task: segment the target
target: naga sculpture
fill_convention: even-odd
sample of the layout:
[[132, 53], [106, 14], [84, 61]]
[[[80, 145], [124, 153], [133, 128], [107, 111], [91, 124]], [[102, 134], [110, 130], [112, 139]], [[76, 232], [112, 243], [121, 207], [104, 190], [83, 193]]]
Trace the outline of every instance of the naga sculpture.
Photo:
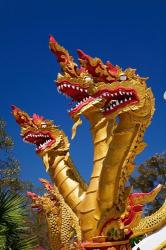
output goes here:
[[65, 202], [62, 196], [59, 192], [58, 189], [46, 180], [44, 179], [40, 179], [40, 181], [44, 186], [48, 192], [42, 196], [39, 196], [34, 193], [30, 192], [27, 192], [27, 194], [32, 200], [32, 208], [37, 208], [39, 212], [43, 212], [46, 218], [47, 223], [48, 227], [48, 231], [49, 235], [50, 245], [52, 249], [76, 249], [76, 244], [80, 242], [81, 240], [81, 232], [78, 220], [78, 218], [75, 214], [71, 209]]
[[[62, 74], [58, 74], [56, 82], [58, 91], [66, 95], [71, 98], [73, 102], [77, 102], [76, 106], [68, 112], [74, 121], [72, 132], [73, 139], [76, 133], [77, 126], [81, 124], [81, 114], [90, 122], [94, 151], [93, 169], [88, 186], [83, 180], [77, 171], [70, 157], [68, 140], [64, 132], [51, 122], [35, 114], [31, 117], [26, 113], [13, 105], [13, 114], [21, 128], [21, 134], [24, 140], [37, 145], [36, 152], [42, 159], [55, 185], [54, 189], [60, 204], [61, 196], [63, 197], [63, 206], [67, 207], [66, 212], [75, 216], [77, 222], [74, 227], [76, 231], [77, 240], [81, 244], [76, 246], [81, 249], [103, 249], [120, 250], [131, 249], [129, 242], [129, 238], [156, 230], [165, 224], [165, 204], [153, 215], [146, 218], [142, 218], [142, 213], [143, 205], [154, 200], [161, 188], [161, 184], [149, 193], [131, 193], [131, 187], [127, 187], [126, 183], [134, 168], [134, 159], [145, 147], [143, 140], [144, 133], [151, 121], [154, 111], [154, 98], [151, 89], [146, 86], [146, 78], [141, 78], [134, 69], [129, 68], [124, 71], [118, 66], [113, 66], [109, 61], [105, 64], [98, 58], [93, 58], [78, 49], [80, 67], [74, 62], [73, 57], [50, 36], [49, 46], [51, 50], [55, 55], [61, 66]], [[61, 249], [56, 246], [51, 249]], [[81, 235], [78, 232], [80, 227]]]

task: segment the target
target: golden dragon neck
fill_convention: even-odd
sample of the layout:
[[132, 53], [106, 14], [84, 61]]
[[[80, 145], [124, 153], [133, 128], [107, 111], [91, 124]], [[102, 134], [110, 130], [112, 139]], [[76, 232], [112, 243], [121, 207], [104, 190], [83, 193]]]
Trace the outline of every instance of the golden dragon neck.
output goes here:
[[[67, 205], [62, 196], [59, 192], [57, 187], [54, 187], [54, 191], [51, 191], [53, 196], [52, 197], [46, 194], [39, 199], [39, 202], [42, 201], [41, 205], [42, 205], [43, 210], [46, 220], [48, 228], [48, 232], [50, 243], [51, 248], [52, 250], [56, 250], [65, 249], [63, 248], [64, 246], [66, 250], [71, 248], [69, 247], [73, 245], [75, 241], [80, 242], [81, 240], [81, 231], [78, 218], [69, 206]], [[54, 197], [55, 198], [55, 202], [54, 203], [53, 197]]]
[[86, 191], [86, 186], [82, 180], [80, 176], [74, 166], [71, 159], [70, 158], [69, 152], [65, 152], [57, 154], [54, 150], [50, 152], [49, 152], [47, 156], [47, 163], [43, 156], [43, 160], [45, 164], [46, 164], [50, 175], [52, 180], [55, 184], [62, 195], [64, 197], [65, 201], [73, 211], [77, 214], [79, 213], [79, 206], [84, 197], [85, 189]]
[[58, 210], [58, 208], [54, 206], [53, 208], [48, 210], [46, 208], [44, 212], [48, 229], [48, 235], [51, 249], [54, 250], [59, 250], [61, 247], [61, 235], [62, 217], [62, 210], [60, 207]]
[[147, 96], [143, 107], [138, 111], [131, 111], [120, 115], [120, 121], [116, 126], [114, 120], [99, 119], [97, 123], [97, 117], [92, 118], [95, 126], [92, 126], [92, 131], [94, 147], [94, 164], [93, 171], [85, 197], [81, 205], [80, 214], [80, 219], [83, 236], [83, 240], [90, 240], [95, 236], [100, 235], [100, 229], [105, 222], [113, 218], [118, 219], [124, 208], [126, 199], [129, 193], [129, 189], [125, 189], [125, 185], [128, 178], [132, 172], [134, 167], [133, 161], [136, 155], [141, 152], [145, 145], [142, 140], [143, 140], [144, 131], [149, 124], [154, 111], [154, 101], [151, 95], [151, 91], [147, 89]]
[[[138, 153], [137, 147], [139, 147], [143, 137], [146, 126], [146, 122], [144, 123], [136, 123], [132, 121], [126, 120], [124, 116], [120, 121], [118, 127], [114, 131], [114, 135], [109, 148], [107, 156], [104, 161], [103, 166], [103, 170], [101, 175], [99, 191], [99, 200], [100, 206], [103, 211], [111, 208], [115, 203], [120, 209], [123, 204], [125, 195], [125, 184], [128, 178], [132, 172], [134, 167], [133, 160]], [[127, 119], [130, 118], [128, 114]], [[143, 144], [140, 145], [143, 146]]]
[[62, 216], [62, 207], [59, 201], [58, 199], [57, 201], [57, 193], [58, 195], [57, 191], [54, 197], [54, 194], [51, 198], [50, 194], [46, 193], [42, 196], [39, 196], [34, 193], [28, 192], [29, 194], [29, 196], [32, 200], [32, 208], [40, 208], [40, 210], [44, 216], [45, 218], [48, 229], [48, 234], [50, 246], [52, 250], [59, 250], [61, 246], [61, 234]]
[[[124, 173], [129, 176], [132, 171], [131, 166], [133, 167], [133, 163], [129, 162], [130, 170], [128, 166], [128, 173], [125, 168], [123, 172], [118, 171], [125, 162], [127, 153], [126, 148], [130, 151], [131, 147], [128, 146], [131, 144], [134, 146], [135, 139], [137, 142], [137, 138], [141, 139], [139, 131], [141, 126], [134, 123], [132, 123], [131, 129], [128, 122], [127, 125], [125, 119], [122, 119], [118, 126], [116, 127], [114, 120], [108, 120], [104, 119], [94, 125], [91, 130], [93, 138], [94, 150], [94, 154], [93, 171], [91, 176], [89, 185], [84, 199], [81, 205], [80, 214], [81, 227], [84, 239], [89, 240], [98, 233], [97, 227], [102, 215], [103, 209], [104, 207], [104, 211], [110, 204], [111, 199], [111, 195], [118, 192], [123, 195], [122, 199], [124, 199], [124, 192], [122, 192], [122, 187], [118, 181], [123, 179], [123, 182], [126, 182], [126, 178], [122, 178]], [[120, 167], [115, 166], [113, 169], [110, 165], [116, 160]], [[123, 155], [120, 155], [119, 148], [124, 148]], [[112, 177], [112, 182], [108, 182], [108, 177]], [[108, 195], [105, 206], [105, 196], [103, 195]], [[116, 184], [115, 181], [117, 181], [117, 186], [113, 186]], [[125, 130], [123, 126], [127, 126]], [[122, 127], [123, 129], [122, 134], [121, 131]]]
[[81, 230], [78, 217], [76, 215], [73, 211], [66, 203], [64, 200], [64, 198], [60, 195], [61, 196], [60, 201], [60, 205], [62, 209], [62, 216], [61, 235], [61, 242], [64, 247], [66, 247], [66, 249], [71, 249], [68, 247], [72, 246], [74, 242], [81, 242], [82, 239]]
[[93, 140], [94, 148], [93, 170], [85, 197], [81, 204], [80, 215], [80, 220], [82, 232], [84, 240], [91, 239], [94, 235], [96, 230], [97, 224], [100, 218], [100, 212], [98, 204], [97, 194], [99, 185], [99, 181], [101, 172], [103, 166], [103, 162], [107, 154], [110, 142], [112, 138], [112, 133], [114, 126], [114, 120], [109, 121], [104, 118], [91, 122], [91, 131]]
[[115, 208], [121, 213], [124, 209], [129, 190], [125, 188], [125, 185], [134, 168], [134, 160], [137, 154], [138, 154], [144, 149], [145, 145], [143, 139], [144, 133], [147, 127], [150, 123], [154, 110], [154, 100], [151, 94], [151, 92], [148, 88], [144, 106], [137, 111], [131, 111], [120, 115], [120, 119], [119, 123], [114, 131], [113, 139], [112, 140], [106, 157], [103, 163], [103, 167], [100, 180], [99, 189], [99, 200], [100, 208], [103, 214], [107, 212], [111, 212], [110, 210]]
[[151, 233], [160, 229], [166, 224], [166, 201], [165, 201], [161, 208], [151, 215], [146, 217], [142, 219], [141, 220], [140, 222], [136, 227], [132, 228], [133, 233], [132, 237], [136, 237], [147, 233]]

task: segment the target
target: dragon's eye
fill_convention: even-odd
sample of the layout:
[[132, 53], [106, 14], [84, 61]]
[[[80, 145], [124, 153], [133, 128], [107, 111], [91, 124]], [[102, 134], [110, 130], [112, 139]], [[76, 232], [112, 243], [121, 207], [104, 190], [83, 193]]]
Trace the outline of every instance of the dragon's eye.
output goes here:
[[47, 126], [47, 124], [43, 123], [41, 125], [42, 128], [46, 128]]
[[85, 82], [89, 82], [93, 80], [92, 79], [91, 77], [86, 77], [84, 78]]
[[127, 80], [127, 76], [125, 75], [120, 75], [119, 79], [121, 80], [119, 81], [123, 81]]

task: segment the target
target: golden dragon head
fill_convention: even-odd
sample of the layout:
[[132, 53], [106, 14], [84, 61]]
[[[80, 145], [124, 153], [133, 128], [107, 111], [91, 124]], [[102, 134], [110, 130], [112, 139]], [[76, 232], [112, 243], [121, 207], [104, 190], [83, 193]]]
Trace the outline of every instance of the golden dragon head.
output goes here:
[[74, 62], [73, 57], [69, 55], [68, 51], [61, 47], [52, 36], [50, 36], [49, 47], [56, 57], [61, 66], [62, 74], [58, 74], [56, 82], [58, 91], [73, 99], [71, 100], [77, 103], [76, 106], [69, 111], [70, 116], [75, 119], [82, 114], [86, 115], [88, 113], [93, 111], [97, 107], [100, 114], [107, 118], [114, 118], [122, 113], [140, 109], [144, 106], [147, 95], [152, 99], [152, 93], [146, 86], [146, 78], [143, 78], [136, 74], [136, 70], [129, 68], [123, 71], [118, 65], [114, 66], [108, 61], [104, 64], [100, 58], [93, 58], [82, 51], [78, 49], [78, 54], [80, 65], [80, 67]]
[[36, 147], [36, 153], [40, 155], [40, 156], [44, 156], [47, 153], [52, 150], [54, 150], [57, 152], [67, 152], [69, 149], [69, 144], [68, 140], [63, 131], [59, 129], [56, 125], [53, 124], [53, 121], [45, 119], [37, 114], [33, 114], [32, 118], [25, 112], [13, 105], [12, 108], [12, 113], [16, 120], [16, 122], [20, 125], [21, 129], [21, 135], [24, 141], [30, 143], [34, 144]]
[[60, 216], [60, 210], [61, 210], [59, 198], [59, 192], [57, 192], [57, 190], [50, 182], [42, 178], [38, 180], [43, 184], [45, 189], [47, 190], [47, 193], [44, 193], [44, 195], [40, 196], [35, 193], [31, 192], [27, 192], [27, 196], [32, 200], [32, 204], [31, 207], [38, 210], [38, 212], [42, 212], [43, 211], [49, 214], [51, 211], [55, 214], [59, 214]]

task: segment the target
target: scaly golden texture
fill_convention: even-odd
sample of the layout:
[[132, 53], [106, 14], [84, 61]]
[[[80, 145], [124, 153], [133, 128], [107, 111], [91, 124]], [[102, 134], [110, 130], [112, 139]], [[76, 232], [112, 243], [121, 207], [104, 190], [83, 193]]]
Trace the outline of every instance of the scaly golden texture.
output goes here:
[[45, 194], [42, 196], [38, 196], [34, 193], [28, 192], [28, 196], [32, 199], [33, 203], [32, 204], [32, 208], [37, 208], [40, 212], [44, 213], [45, 218], [47, 223], [48, 229], [48, 235], [51, 249], [55, 249], [56, 250], [60, 249], [61, 245], [61, 235], [62, 215], [62, 209], [60, 206], [59, 202], [56, 197], [50, 197], [50, 195], [46, 194]]
[[161, 208], [151, 215], [141, 219], [141, 220], [137, 226], [133, 228], [132, 229], [133, 233], [132, 237], [134, 237], [148, 233], [151, 233], [158, 230], [166, 224], [166, 201], [165, 201]]
[[51, 247], [52, 250], [58, 250], [64, 248], [68, 250], [69, 249], [73, 249], [77, 243], [81, 242], [81, 232], [78, 218], [69, 206], [67, 205], [62, 196], [59, 192], [56, 186], [52, 186], [48, 181], [44, 179], [40, 179], [40, 180], [44, 185], [48, 193], [47, 193], [42, 196], [38, 196], [34, 193], [28, 192], [28, 196], [33, 200], [32, 208], [38, 208], [38, 210], [43, 212], [46, 218], [47, 223], [48, 227], [49, 238]]

